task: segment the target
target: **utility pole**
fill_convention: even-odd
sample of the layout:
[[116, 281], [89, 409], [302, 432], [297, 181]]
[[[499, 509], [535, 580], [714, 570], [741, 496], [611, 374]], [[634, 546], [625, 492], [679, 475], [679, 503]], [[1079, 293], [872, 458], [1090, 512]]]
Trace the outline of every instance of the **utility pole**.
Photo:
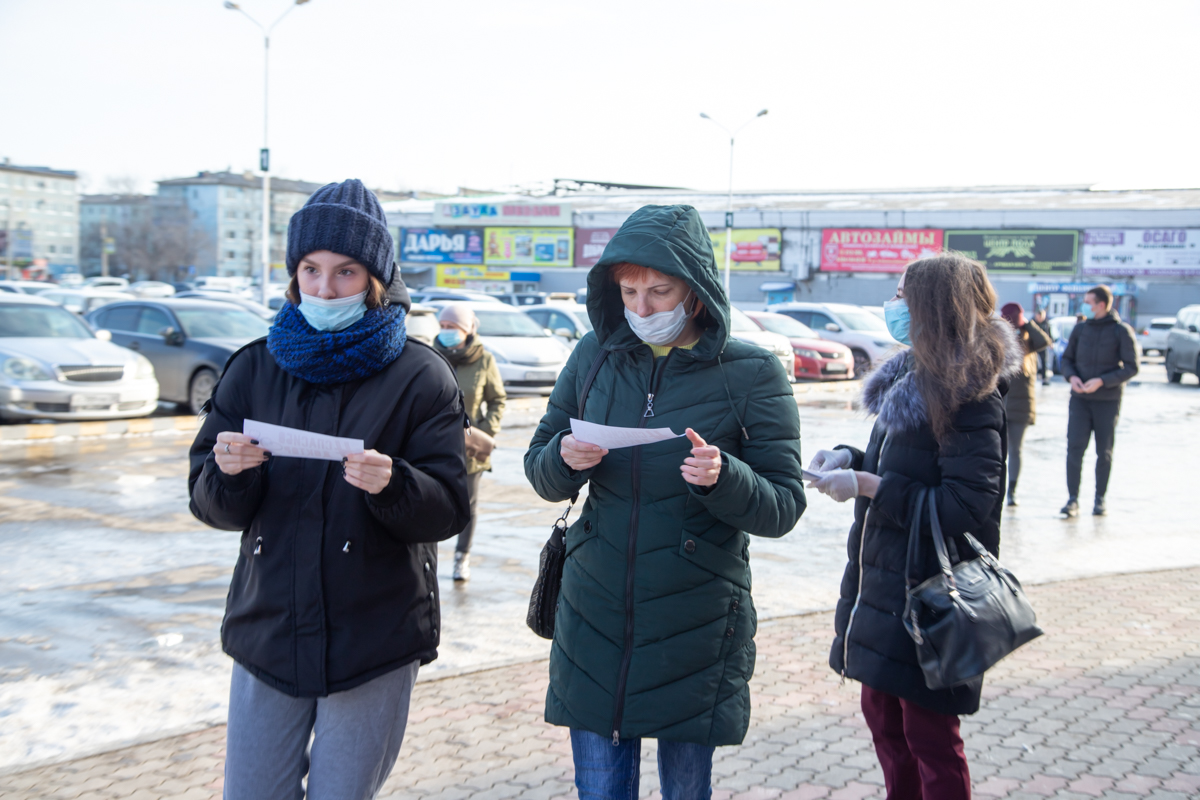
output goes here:
[[730, 296], [730, 285], [732, 242], [733, 216], [732, 199], [734, 146], [736, 135], [752, 121], [767, 114], [768, 110], [764, 109], [733, 132], [704, 112], [700, 113], [701, 118], [709, 120], [730, 135], [729, 177], [726, 215], [725, 220], [726, 235], [724, 261], [724, 285], [727, 295]]
[[106, 217], [103, 216], [100, 227], [101, 249], [101, 277], [109, 277], [108, 257], [109, 253], [109, 241], [107, 235], [107, 230]]
[[6, 209], [5, 248], [6, 274], [9, 280], [15, 280], [12, 254], [15, 244], [12, 229], [12, 201], [11, 196], [5, 200]]

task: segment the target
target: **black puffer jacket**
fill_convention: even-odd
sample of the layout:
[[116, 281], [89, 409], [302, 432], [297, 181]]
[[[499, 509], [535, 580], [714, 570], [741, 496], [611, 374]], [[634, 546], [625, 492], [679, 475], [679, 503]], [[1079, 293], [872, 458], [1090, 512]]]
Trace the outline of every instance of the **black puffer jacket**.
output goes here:
[[1061, 359], [1062, 373], [1066, 380], [1076, 375], [1084, 382], [1097, 377], [1103, 380], [1104, 386], [1092, 393], [1073, 395], [1089, 401], [1121, 400], [1123, 393], [1123, 385], [1138, 373], [1138, 364], [1136, 340], [1132, 327], [1122, 321], [1118, 313], [1113, 309], [1100, 319], [1090, 319], [1074, 326]]
[[[440, 629], [435, 544], [460, 532], [468, 518], [461, 395], [449, 365], [429, 347], [409, 339], [400, 356], [382, 371], [362, 381], [328, 386], [311, 384], [282, 371], [261, 340], [246, 347], [229, 362], [191, 451], [191, 513], [214, 528], [243, 531], [240, 554], [232, 578], [222, 630], [223, 650], [258, 678], [291, 696], [313, 697], [346, 690], [416, 660], [426, 664], [436, 658]], [[339, 462], [275, 457], [261, 467], [231, 476], [218, 470], [212, 448], [220, 431], [240, 431], [245, 418], [331, 435], [363, 439], [366, 447], [393, 457], [393, 481], [374, 497], [346, 483]]]
[[[983, 679], [949, 690], [928, 690], [917, 659], [915, 644], [901, 622], [906, 599], [904, 571], [913, 503], [919, 488], [935, 486], [939, 520], [948, 539], [954, 540], [960, 557], [974, 554], [958, 533], [970, 532], [991, 552], [998, 555], [1007, 455], [1007, 429], [1004, 400], [1008, 378], [1019, 373], [1024, 352], [1010, 325], [1000, 320], [1009, 337], [1006, 375], [993, 378], [991, 391], [979, 400], [962, 406], [955, 415], [952, 430], [940, 447], [928, 422], [924, 403], [910, 372], [909, 353], [899, 353], [869, 377], [863, 391], [864, 407], [878, 416], [865, 451], [849, 448], [854, 456], [852, 467], [882, 477], [875, 498], [857, 498], [854, 521], [849, 534], [847, 563], [835, 616], [836, 637], [831, 649], [830, 666], [842, 675], [942, 714], [970, 714], [978, 710]], [[926, 512], [922, 529], [922, 563], [913, 569], [921, 581], [939, 572]]]

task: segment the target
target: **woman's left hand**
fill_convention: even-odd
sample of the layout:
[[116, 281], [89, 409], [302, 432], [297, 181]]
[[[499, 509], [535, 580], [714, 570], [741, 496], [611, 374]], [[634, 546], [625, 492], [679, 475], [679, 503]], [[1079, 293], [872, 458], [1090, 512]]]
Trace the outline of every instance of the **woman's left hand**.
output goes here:
[[705, 441], [691, 428], [686, 428], [686, 435], [694, 446], [691, 451], [692, 457], [686, 458], [681, 466], [681, 470], [684, 480], [689, 483], [700, 486], [713, 486], [717, 481], [720, 473], [721, 463], [721, 456], [719, 448], [707, 445]]
[[392, 477], [392, 458], [371, 449], [359, 454], [353, 454], [343, 458], [343, 468], [345, 480], [352, 485], [373, 495], [377, 494], [387, 487]]

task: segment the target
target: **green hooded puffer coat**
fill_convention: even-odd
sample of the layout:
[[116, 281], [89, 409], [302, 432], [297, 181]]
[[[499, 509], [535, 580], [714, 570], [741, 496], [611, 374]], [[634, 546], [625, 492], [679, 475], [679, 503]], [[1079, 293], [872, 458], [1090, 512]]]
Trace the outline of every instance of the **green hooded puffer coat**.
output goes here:
[[[541, 498], [563, 502], [588, 483], [589, 493], [581, 513], [566, 535], [566, 561], [552, 647], [546, 721], [620, 738], [648, 737], [713, 746], [741, 743], [750, 721], [749, 681], [754, 670], [756, 615], [751, 599], [748, 533], [779, 538], [795, 527], [807, 504], [802, 486], [799, 420], [793, 393], [779, 361], [769, 352], [729, 337], [729, 302], [718, 277], [709, 235], [697, 212], [689, 206], [646, 206], [634, 213], [610, 242], [588, 279], [588, 312], [596, 330], [581, 339], [560, 376], [525, 457], [525, 472]], [[610, 267], [628, 261], [685, 280], [708, 309], [711, 318], [696, 347], [659, 358], [631, 332]], [[687, 438], [610, 451], [596, 468], [575, 472], [560, 458], [560, 439], [569, 433], [584, 379], [601, 348], [610, 350], [587, 396], [585, 420], [611, 426], [692, 429], [724, 454], [719, 480], [707, 490], [684, 482], [680, 469], [692, 446]]]

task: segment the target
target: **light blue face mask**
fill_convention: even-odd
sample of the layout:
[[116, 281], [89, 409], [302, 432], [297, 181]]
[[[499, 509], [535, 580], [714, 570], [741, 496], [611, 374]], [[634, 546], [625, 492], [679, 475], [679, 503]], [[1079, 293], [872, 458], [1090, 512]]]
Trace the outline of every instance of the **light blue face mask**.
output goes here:
[[328, 300], [312, 295], [302, 293], [298, 308], [310, 326], [319, 331], [334, 332], [348, 328], [364, 316], [366, 309], [365, 299], [366, 291], [352, 296]]
[[888, 329], [893, 338], [902, 343], [911, 346], [910, 331], [910, 318], [909, 309], [904, 299], [888, 300], [883, 304], [885, 320]]
[[442, 346], [448, 349], [454, 349], [463, 343], [466, 338], [462, 331], [455, 329], [446, 329], [439, 332], [437, 339]]

